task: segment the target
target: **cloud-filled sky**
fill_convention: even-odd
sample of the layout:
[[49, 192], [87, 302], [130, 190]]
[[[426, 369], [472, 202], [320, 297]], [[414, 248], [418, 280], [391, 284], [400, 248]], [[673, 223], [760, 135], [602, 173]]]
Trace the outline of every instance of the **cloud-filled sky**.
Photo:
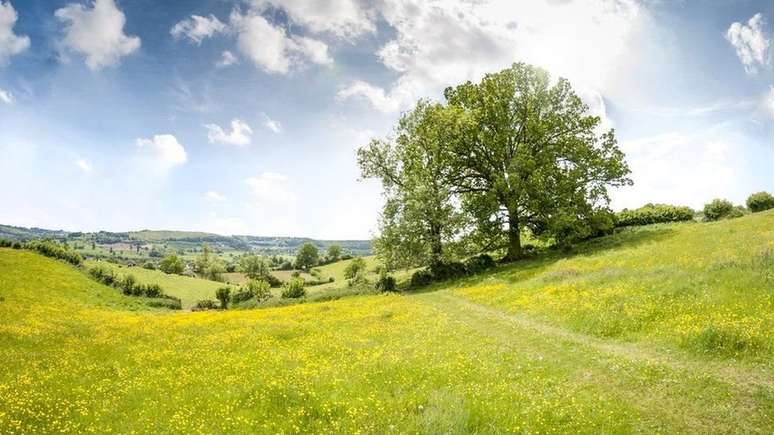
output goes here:
[[634, 186], [613, 191], [613, 208], [636, 207], [648, 202], [678, 203], [697, 207], [717, 196], [741, 203], [753, 191], [774, 191], [774, 46], [774, 3], [763, 1], [667, 2], [652, 0], [537, 0], [523, 3], [506, 0], [324, 0], [199, 0], [163, 2], [152, 0], [0, 0], [0, 223], [70, 230], [182, 229], [226, 234], [291, 235], [333, 239], [370, 237], [381, 205], [380, 188], [376, 181], [360, 181], [353, 151], [373, 137], [388, 135], [400, 113], [421, 97], [440, 99], [443, 88], [499, 70], [517, 60], [532, 63], [569, 79], [593, 112], [614, 128], [633, 172]]

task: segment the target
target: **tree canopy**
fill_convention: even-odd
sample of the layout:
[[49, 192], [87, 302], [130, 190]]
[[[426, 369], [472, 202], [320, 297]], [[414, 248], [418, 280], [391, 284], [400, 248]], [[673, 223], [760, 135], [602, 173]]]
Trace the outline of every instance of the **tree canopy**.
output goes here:
[[522, 258], [522, 236], [525, 232], [561, 243], [588, 237], [612, 228], [613, 218], [608, 208], [608, 187], [631, 184], [629, 170], [612, 131], [601, 131], [601, 119], [592, 115], [565, 78], [552, 81], [547, 71], [518, 62], [503, 71], [487, 75], [478, 83], [467, 82], [445, 90], [446, 104], [421, 101], [398, 121], [394, 138], [375, 140], [357, 152], [363, 177], [375, 177], [382, 181], [386, 202], [380, 218], [381, 235], [375, 241], [376, 250], [389, 266], [431, 264], [462, 252], [504, 249], [506, 261]]
[[296, 257], [296, 268], [306, 270], [312, 267], [317, 265], [319, 261], [319, 256], [318, 249], [313, 243], [307, 242], [300, 247]]

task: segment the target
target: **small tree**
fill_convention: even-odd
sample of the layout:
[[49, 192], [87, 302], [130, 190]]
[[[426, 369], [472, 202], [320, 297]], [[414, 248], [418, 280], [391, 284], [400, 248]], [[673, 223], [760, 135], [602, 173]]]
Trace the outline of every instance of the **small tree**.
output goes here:
[[727, 217], [734, 209], [733, 205], [730, 201], [723, 199], [715, 199], [704, 206], [703, 212], [705, 221], [716, 221], [723, 218]]
[[774, 208], [774, 196], [773, 196], [767, 192], [760, 192], [754, 193], [747, 198], [746, 204], [750, 211], [754, 213], [763, 211]]
[[251, 279], [261, 279], [267, 276], [270, 271], [268, 263], [262, 258], [256, 255], [249, 255], [242, 257], [239, 261], [239, 270]]
[[305, 270], [318, 264], [319, 259], [318, 248], [314, 244], [307, 242], [302, 245], [297, 254], [296, 259], [296, 266], [297, 268]]
[[183, 264], [183, 260], [174, 253], [173, 253], [166, 256], [159, 264], [159, 268], [162, 272], [166, 273], [170, 273], [181, 274], [185, 268], [185, 264]]
[[231, 290], [230, 287], [221, 287], [216, 290], [216, 297], [220, 302], [222, 309], [227, 309], [228, 303], [230, 299]]
[[367, 265], [364, 259], [360, 257], [356, 257], [346, 267], [344, 271], [344, 277], [348, 280], [350, 285], [356, 284], [365, 280], [365, 274]]
[[306, 292], [304, 287], [304, 283], [303, 279], [299, 278], [295, 278], [286, 283], [282, 292], [282, 298], [300, 298], [305, 296]]
[[334, 262], [338, 261], [341, 255], [341, 248], [338, 244], [333, 244], [328, 247], [327, 252], [327, 257], [328, 261], [333, 262]]

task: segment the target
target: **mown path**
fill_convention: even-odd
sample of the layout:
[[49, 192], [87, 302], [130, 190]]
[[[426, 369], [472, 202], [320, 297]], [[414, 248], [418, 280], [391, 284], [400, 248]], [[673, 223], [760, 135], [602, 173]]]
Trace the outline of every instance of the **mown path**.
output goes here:
[[527, 353], [556, 367], [574, 367], [574, 374], [564, 381], [577, 390], [586, 390], [613, 398], [638, 413], [636, 431], [669, 431], [713, 433], [760, 433], [760, 428], [774, 425], [774, 377], [765, 369], [729, 359], [719, 360], [704, 359], [678, 350], [660, 349], [649, 343], [634, 343], [603, 339], [578, 333], [521, 315], [509, 313], [475, 303], [454, 294], [449, 290], [413, 295], [416, 300], [454, 319], [471, 341], [493, 343], [501, 359], [512, 353]]

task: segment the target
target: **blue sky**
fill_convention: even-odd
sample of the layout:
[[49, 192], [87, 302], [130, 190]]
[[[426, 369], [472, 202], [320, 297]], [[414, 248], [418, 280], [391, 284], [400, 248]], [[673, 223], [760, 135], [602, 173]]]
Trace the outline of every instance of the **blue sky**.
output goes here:
[[698, 2], [555, 0], [524, 2], [506, 1], [334, 0], [323, 2], [295, 0], [217, 0], [161, 2], [150, 0], [0, 0], [0, 223], [77, 230], [186, 229], [230, 234], [291, 235], [325, 238], [366, 238], [372, 235], [381, 203], [379, 183], [359, 180], [353, 151], [372, 137], [388, 135], [398, 116], [420, 97], [440, 98], [442, 89], [519, 61], [534, 63], [570, 80], [592, 110], [614, 129], [633, 171], [634, 186], [613, 192], [612, 208], [635, 207], [648, 202], [680, 203], [697, 208], [716, 196], [740, 203], [753, 191], [774, 191], [774, 79], [771, 46], [774, 3], [725, 0]]

